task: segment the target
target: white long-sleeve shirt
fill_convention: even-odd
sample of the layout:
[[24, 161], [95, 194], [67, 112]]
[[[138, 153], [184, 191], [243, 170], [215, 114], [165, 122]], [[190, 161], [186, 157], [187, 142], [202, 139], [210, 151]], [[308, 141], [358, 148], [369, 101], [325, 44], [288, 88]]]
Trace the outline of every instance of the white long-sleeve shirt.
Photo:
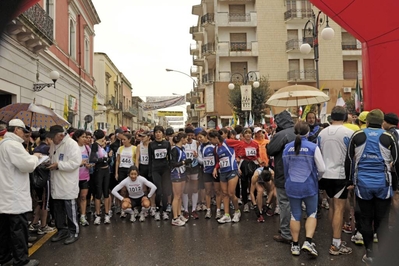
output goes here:
[[144, 185], [150, 189], [150, 191], [148, 194], [148, 198], [151, 198], [152, 196], [155, 192], [157, 188], [152, 182], [148, 181], [145, 177], [141, 176], [138, 176], [135, 181], [132, 181], [130, 177], [127, 177], [112, 190], [112, 194], [120, 200], [123, 200], [123, 196], [119, 194], [118, 190], [119, 192], [125, 186], [129, 194], [129, 198], [133, 198], [134, 199], [139, 198], [144, 196], [144, 192], [143, 189]]

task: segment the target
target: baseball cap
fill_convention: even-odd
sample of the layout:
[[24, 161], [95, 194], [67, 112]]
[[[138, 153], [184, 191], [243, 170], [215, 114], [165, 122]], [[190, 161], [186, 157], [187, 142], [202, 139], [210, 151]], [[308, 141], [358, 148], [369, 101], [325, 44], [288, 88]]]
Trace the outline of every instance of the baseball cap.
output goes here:
[[57, 133], [64, 133], [65, 131], [63, 127], [59, 125], [53, 125], [55, 126], [51, 126], [48, 135], [49, 138], [53, 138]]
[[366, 118], [369, 112], [370, 111], [364, 111], [360, 113], [358, 118], [361, 122], [366, 123]]
[[175, 134], [174, 133], [174, 129], [172, 128], [167, 128], [165, 132], [165, 135], [168, 136]]
[[126, 126], [122, 126], [121, 129], [123, 132], [129, 132], [130, 131]]
[[254, 131], [255, 134], [259, 132], [260, 131], [262, 131], [262, 128], [260, 127], [256, 127], [255, 126]]
[[19, 119], [14, 119], [10, 120], [8, 125], [11, 127], [11, 126], [16, 127], [20, 127], [25, 132], [23, 133], [28, 133], [30, 132], [26, 127], [23, 121]]

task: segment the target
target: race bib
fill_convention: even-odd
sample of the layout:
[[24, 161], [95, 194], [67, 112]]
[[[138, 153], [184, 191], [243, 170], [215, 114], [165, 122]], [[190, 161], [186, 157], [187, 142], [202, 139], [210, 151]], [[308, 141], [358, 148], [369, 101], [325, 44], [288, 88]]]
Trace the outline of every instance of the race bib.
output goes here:
[[142, 190], [141, 186], [129, 186], [129, 191], [133, 193], [136, 193], [141, 191]]
[[246, 149], [245, 147], [245, 152], [247, 157], [254, 156], [258, 155], [257, 154], [256, 149], [252, 147], [247, 147]]
[[228, 166], [230, 166], [230, 162], [228, 157], [223, 157], [225, 158], [220, 158], [219, 162], [220, 164], [220, 168], [230, 167]]
[[148, 164], [149, 160], [149, 156], [147, 155], [140, 155], [140, 160], [142, 164]]
[[193, 159], [194, 157], [194, 151], [192, 150], [185, 150], [187, 160], [188, 159]]
[[128, 164], [132, 165], [132, 159], [130, 155], [121, 155], [121, 163], [124, 164]]
[[167, 149], [157, 149], [154, 151], [154, 155], [155, 159], [162, 159], [166, 158], [167, 154]]
[[203, 161], [203, 165], [206, 166], [214, 166], [215, 164], [215, 158], [212, 156], [208, 156], [210, 157], [204, 157]]

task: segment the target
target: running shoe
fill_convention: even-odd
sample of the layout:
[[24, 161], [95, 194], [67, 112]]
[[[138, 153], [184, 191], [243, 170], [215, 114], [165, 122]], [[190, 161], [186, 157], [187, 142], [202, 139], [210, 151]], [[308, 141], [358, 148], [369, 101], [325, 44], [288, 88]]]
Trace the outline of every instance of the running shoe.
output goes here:
[[166, 212], [170, 213], [172, 211], [172, 207], [171, 204], [168, 204], [166, 210]]
[[180, 215], [179, 218], [181, 220], [185, 223], [189, 222], [187, 221], [189, 220], [182, 215]]
[[299, 245], [294, 245], [292, 242], [291, 244], [291, 251], [292, 255], [297, 256], [301, 255], [300, 254], [300, 249]]
[[281, 213], [279, 205], [276, 205], [274, 212], [274, 214], [279, 215], [280, 215], [280, 211]]
[[101, 217], [96, 215], [95, 216], [94, 224], [96, 225], [100, 225], [101, 223]]
[[236, 223], [240, 221], [241, 213], [241, 211], [240, 210], [236, 210], [238, 211], [234, 211], [236, 212], [234, 213], [232, 221]]
[[203, 202], [201, 205], [201, 210], [203, 211], [207, 211], [207, 208], [205, 204]]
[[211, 210], [209, 209], [208, 208], [205, 216], [206, 219], [210, 219], [212, 215], [211, 214]]
[[314, 243], [310, 243], [307, 241], [305, 241], [301, 249], [306, 252], [311, 256], [313, 257], [317, 257], [318, 255], [318, 253], [316, 249], [315, 250], [315, 245]]
[[31, 223], [29, 226], [28, 230], [30, 231], [28, 232], [37, 232], [40, 227], [40, 224], [39, 223], [35, 224]]
[[167, 212], [163, 212], [162, 217], [163, 220], [169, 220], [169, 216]]
[[120, 218], [126, 218], [127, 216], [127, 215], [122, 209], [120, 216]]
[[134, 216], [137, 217], [139, 216], [139, 212], [137, 207], [135, 207], [133, 211]]
[[230, 215], [223, 215], [223, 217], [219, 219], [218, 218], [218, 222], [222, 224], [226, 223], [230, 223], [232, 221]]
[[373, 241], [374, 243], [378, 243], [379, 242], [378, 238], [377, 233], [374, 233], [373, 236]]
[[342, 228], [342, 230], [344, 233], [351, 234], [352, 234], [352, 228], [350, 224], [346, 223], [345, 222]]
[[171, 224], [175, 226], [184, 226], [185, 224], [185, 222], [178, 218], [175, 218], [174, 220], [173, 218]]
[[244, 205], [243, 212], [245, 213], [249, 213], [250, 212], [249, 203], [247, 203]]
[[39, 235], [44, 235], [44, 234], [53, 232], [57, 229], [56, 228], [48, 226], [47, 224], [45, 227], [39, 227], [37, 233]]
[[239, 197], [238, 202], [238, 204], [241, 205], [244, 203], [242, 201]]
[[216, 206], [216, 199], [214, 198], [211, 199], [211, 204], [214, 206]]
[[329, 210], [329, 204], [327, 198], [323, 198], [322, 203], [322, 208], [326, 208], [324, 209]]
[[105, 215], [104, 220], [104, 224], [110, 224], [111, 222], [110, 218], [112, 217], [108, 214], [109, 215]]
[[266, 208], [264, 209], [264, 213], [268, 216], [270, 217], [274, 215], [274, 213], [271, 207], [269, 206], [271, 205], [266, 205]]
[[202, 207], [200, 203], [198, 203], [196, 207], [196, 211], [201, 211], [202, 209]]
[[89, 224], [89, 222], [87, 220], [85, 215], [81, 215], [80, 220], [80, 225], [84, 226], [88, 226]]
[[113, 215], [113, 211], [111, 210], [113, 209], [109, 210], [109, 216], [112, 217]]
[[190, 214], [186, 211], [183, 212], [183, 217], [187, 220], [188, 220], [190, 215], [188, 215]]
[[363, 254], [365, 255], [362, 257], [362, 262], [366, 264], [368, 266], [372, 265], [373, 264], [373, 260], [372, 257], [367, 257], [367, 254]]
[[198, 213], [196, 211], [192, 211], [191, 216], [193, 219], [199, 219]]
[[214, 218], [219, 219], [223, 217], [223, 216], [221, 212], [221, 210], [217, 210], [216, 213], [216, 217]]
[[262, 223], [266, 222], [265, 221], [263, 215], [261, 215], [257, 218], [257, 222]]
[[141, 211], [139, 216], [140, 216], [139, 220], [140, 222], [144, 222], [145, 220], [145, 213], [149, 213], [148, 212], [141, 210], [143, 211]]
[[160, 221], [161, 220], [160, 216], [160, 212], [158, 211], [156, 212], [155, 213], [154, 218], [156, 221]]
[[354, 235], [352, 235], [351, 240], [351, 241], [357, 245], [364, 245], [364, 241], [361, 233], [359, 232], [358, 232]]
[[150, 210], [150, 216], [154, 217], [156, 212], [156, 208], [155, 207], [151, 207]]
[[133, 222], [131, 223], [136, 222], [136, 218], [134, 214], [131, 214], [130, 217], [130, 222]]
[[333, 255], [337, 256], [338, 255], [347, 255], [352, 253], [352, 248], [346, 246], [346, 242], [345, 241], [341, 241], [341, 243], [340, 247], [336, 247], [335, 245], [331, 245], [329, 251], [330, 254]]

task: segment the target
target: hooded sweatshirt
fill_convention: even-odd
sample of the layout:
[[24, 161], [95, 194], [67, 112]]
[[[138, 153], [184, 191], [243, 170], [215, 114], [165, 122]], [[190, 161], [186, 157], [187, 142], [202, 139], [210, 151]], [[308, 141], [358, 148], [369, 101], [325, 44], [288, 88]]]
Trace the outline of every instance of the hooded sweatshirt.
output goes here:
[[275, 186], [278, 188], [285, 188], [285, 181], [283, 163], [282, 157], [285, 145], [292, 141], [294, 141], [296, 136], [294, 132], [294, 123], [291, 116], [289, 112], [285, 110], [277, 115], [275, 119], [275, 123], [277, 124], [277, 133], [273, 137], [270, 142], [267, 146], [267, 154], [270, 156], [274, 156], [275, 174]]

